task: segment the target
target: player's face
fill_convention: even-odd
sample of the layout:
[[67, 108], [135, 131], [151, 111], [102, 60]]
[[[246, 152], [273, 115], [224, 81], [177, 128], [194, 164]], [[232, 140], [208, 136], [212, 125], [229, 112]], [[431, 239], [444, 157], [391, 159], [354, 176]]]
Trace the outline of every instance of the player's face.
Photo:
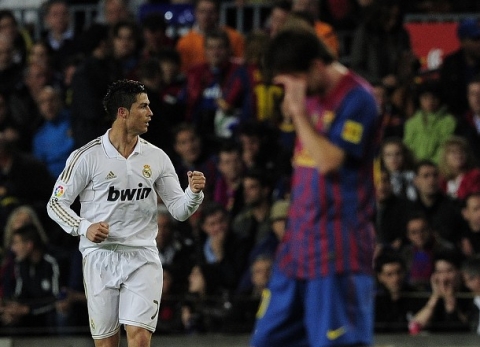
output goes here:
[[146, 93], [137, 94], [137, 98], [136, 102], [131, 105], [128, 116], [126, 119], [127, 123], [127, 127], [128, 131], [136, 135], [143, 134], [148, 130], [148, 126], [150, 121], [153, 114], [149, 106], [150, 102]]

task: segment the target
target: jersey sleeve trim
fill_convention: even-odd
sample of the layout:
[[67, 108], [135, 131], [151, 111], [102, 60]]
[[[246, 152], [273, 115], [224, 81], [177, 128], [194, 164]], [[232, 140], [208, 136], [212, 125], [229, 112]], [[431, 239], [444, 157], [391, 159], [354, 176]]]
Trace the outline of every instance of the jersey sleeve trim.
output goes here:
[[72, 172], [74, 167], [78, 161], [79, 161], [83, 154], [92, 148], [101, 144], [101, 139], [97, 138], [86, 145], [80, 148], [74, 155], [72, 159], [68, 165], [63, 171], [60, 177], [60, 180], [66, 183], [68, 183], [68, 182], [71, 177]]

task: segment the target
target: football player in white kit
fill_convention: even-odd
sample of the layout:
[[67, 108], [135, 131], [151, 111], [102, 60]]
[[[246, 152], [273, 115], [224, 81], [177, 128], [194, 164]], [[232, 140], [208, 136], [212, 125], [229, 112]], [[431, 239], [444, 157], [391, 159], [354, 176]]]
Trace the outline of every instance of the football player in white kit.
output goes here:
[[[105, 134], [73, 152], [69, 157], [65, 167], [56, 182], [52, 196], [47, 206], [48, 214], [69, 234], [80, 237], [79, 247], [83, 257], [84, 284], [87, 298], [91, 333], [97, 347], [118, 347], [120, 339], [120, 324], [124, 324], [129, 347], [149, 347], [157, 323], [162, 284], [162, 269], [155, 240], [157, 232], [157, 193], [174, 218], [183, 221], [193, 214], [202, 202], [205, 179], [203, 173], [196, 171], [188, 172], [189, 185], [183, 192], [171, 161], [164, 151], [142, 139], [138, 136], [146, 132], [152, 116], [147, 95], [142, 84], [129, 80], [122, 80], [111, 84], [103, 102], [108, 115], [114, 119], [112, 126]], [[78, 195], [81, 205], [79, 216], [70, 207]]]

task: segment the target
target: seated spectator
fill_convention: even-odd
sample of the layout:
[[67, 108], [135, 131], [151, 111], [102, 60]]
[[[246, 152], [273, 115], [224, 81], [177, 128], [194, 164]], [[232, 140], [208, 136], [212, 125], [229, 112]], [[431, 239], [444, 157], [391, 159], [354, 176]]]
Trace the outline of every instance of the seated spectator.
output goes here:
[[15, 64], [23, 65], [26, 63], [27, 53], [31, 49], [32, 40], [31, 36], [27, 28], [23, 28], [19, 26], [15, 15], [10, 9], [6, 9], [8, 5], [2, 3], [2, 9], [0, 9], [0, 35], [11, 41], [12, 45], [12, 57]]
[[[464, 114], [459, 116], [455, 134], [456, 134], [465, 138], [469, 144], [470, 148], [475, 149], [480, 148], [480, 75], [476, 75], [467, 85], [467, 91], [468, 109]], [[473, 153], [475, 158], [475, 163], [476, 165], [480, 164], [480, 151], [476, 149]]]
[[375, 270], [377, 282], [377, 288], [375, 296], [375, 332], [407, 332], [409, 319], [414, 313], [418, 312], [423, 305], [422, 299], [416, 298], [414, 288], [408, 285], [406, 281], [406, 266], [403, 258], [396, 251], [385, 249], [375, 258]]
[[44, 120], [43, 125], [34, 133], [32, 149], [34, 156], [46, 165], [52, 177], [58, 177], [65, 166], [66, 160], [74, 148], [74, 141], [71, 135], [71, 127], [70, 114], [62, 105], [60, 92], [49, 86], [45, 86], [38, 96], [37, 102], [40, 113]]
[[171, 273], [179, 287], [181, 286], [185, 287], [188, 275], [188, 273], [195, 262], [194, 241], [190, 236], [183, 235], [181, 231], [177, 226], [175, 221], [171, 215], [163, 204], [159, 204], [158, 207], [157, 219], [158, 231], [156, 239], [158, 251], [162, 265], [169, 267]]
[[270, 277], [273, 260], [272, 256], [269, 254], [264, 254], [258, 256], [253, 262], [249, 270], [251, 286], [250, 288], [244, 291], [240, 292], [233, 296], [231, 306], [225, 318], [223, 332], [234, 333], [250, 333], [254, 327], [256, 316], [262, 295], [263, 292], [267, 286]]
[[403, 26], [403, 22], [400, 10], [400, 1], [396, 0], [382, 1], [374, 1], [361, 23], [355, 29], [351, 45], [351, 68], [372, 83], [380, 82], [390, 91], [398, 87], [403, 83], [402, 79], [404, 72], [400, 68], [404, 66], [404, 62], [410, 55], [411, 47], [409, 34]]
[[440, 70], [440, 77], [441, 87], [445, 97], [445, 102], [449, 109], [454, 115], [459, 116], [463, 115], [468, 109], [467, 90], [467, 86], [480, 72], [480, 25], [477, 18], [464, 18], [459, 23], [457, 30], [457, 36], [460, 42], [460, 47], [456, 50], [446, 55], [443, 60]]
[[211, 151], [215, 148], [221, 138], [230, 138], [236, 126], [239, 122], [253, 117], [252, 91], [247, 70], [243, 65], [230, 61], [231, 51], [231, 44], [225, 31], [218, 30], [206, 32], [204, 41], [205, 47], [205, 63], [197, 64], [190, 68], [186, 74], [186, 83], [185, 88], [182, 92], [182, 99], [186, 105], [186, 120], [194, 123], [206, 146]]
[[113, 25], [111, 33], [112, 47], [113, 56], [119, 63], [122, 69], [122, 76], [129, 79], [138, 79], [138, 67], [140, 59], [138, 52], [140, 48], [140, 38], [139, 29], [136, 23], [128, 21], [121, 21]]
[[413, 212], [418, 211], [423, 213], [427, 218], [435, 233], [453, 244], [457, 244], [459, 235], [456, 231], [463, 222], [458, 204], [441, 191], [439, 177], [439, 172], [436, 164], [428, 160], [423, 160], [418, 162], [415, 171], [414, 184], [417, 190], [417, 200], [408, 203], [408, 210]]
[[[243, 255], [242, 259], [247, 260], [252, 250], [264, 241], [271, 235], [270, 228], [271, 222], [269, 216], [271, 208], [271, 196], [272, 190], [271, 183], [264, 171], [252, 169], [246, 172], [243, 178], [243, 194], [244, 208], [233, 220], [231, 226], [239, 243], [238, 248]], [[242, 273], [248, 266], [245, 262], [240, 269]]]
[[189, 276], [189, 285], [186, 297], [181, 307], [181, 318], [183, 326], [183, 331], [188, 334], [212, 332], [218, 332], [222, 330], [224, 319], [226, 315], [226, 306], [227, 292], [221, 285], [221, 280], [218, 275], [215, 265], [203, 264], [193, 266]]
[[6, 94], [0, 92], [0, 137], [2, 137], [7, 141], [11, 143], [18, 144], [20, 140], [21, 135], [21, 131], [18, 125], [15, 124], [13, 120], [10, 112], [9, 105], [7, 99]]
[[164, 16], [160, 13], [150, 13], [145, 16], [141, 22], [143, 45], [141, 55], [141, 60], [146, 60], [150, 58], [158, 58], [161, 51], [166, 48], [174, 48], [174, 41], [166, 35], [167, 25]]
[[76, 54], [79, 52], [78, 40], [73, 27], [69, 10], [69, 1], [65, 0], [50, 0], [43, 3], [45, 31], [41, 34], [44, 41], [52, 51], [52, 65], [55, 70], [60, 71], [63, 61]]
[[192, 124], [186, 123], [182, 123], [173, 128], [173, 138], [174, 142], [173, 146], [175, 155], [173, 157], [173, 161], [175, 168], [180, 180], [181, 186], [185, 189], [188, 185], [188, 178], [186, 174], [189, 171], [197, 170], [204, 173], [205, 177], [209, 177], [209, 181], [204, 191], [207, 199], [211, 199], [213, 191], [213, 186], [217, 175], [216, 170], [216, 159], [214, 156], [207, 152], [203, 145], [201, 138]]
[[14, 231], [12, 237], [11, 249], [15, 256], [15, 262], [12, 275], [7, 274], [4, 278], [8, 281], [12, 278], [12, 282], [3, 283], [3, 305], [0, 309], [2, 323], [7, 326], [16, 327], [54, 327], [56, 322], [55, 311], [55, 302], [59, 293], [59, 268], [56, 260], [45, 251], [45, 247], [36, 228], [32, 225], [26, 225]]
[[393, 103], [386, 87], [378, 82], [372, 84], [373, 88], [373, 92], [377, 105], [378, 113], [380, 120], [380, 140], [384, 140], [388, 138], [403, 138], [403, 135], [405, 119], [400, 111]]
[[89, 322], [87, 308], [87, 302], [83, 284], [82, 260], [82, 256], [79, 250], [77, 249], [71, 253], [69, 261], [68, 275], [64, 286], [61, 287], [59, 295], [55, 304], [57, 316], [57, 326], [61, 334], [62, 329], [70, 327], [80, 328], [78, 327], [88, 328]]
[[4, 228], [1, 229], [5, 231], [4, 232], [2, 240], [3, 245], [6, 249], [11, 244], [12, 238], [14, 231], [25, 225], [30, 224], [34, 225], [38, 232], [42, 241], [45, 245], [49, 245], [49, 238], [40, 220], [36, 211], [31, 207], [27, 205], [22, 205], [15, 208], [9, 215]]
[[454, 248], [453, 245], [446, 242], [435, 235], [426, 217], [420, 213], [410, 215], [406, 224], [406, 236], [409, 243], [401, 248], [401, 253], [406, 262], [407, 274], [407, 281], [414, 289], [421, 291], [429, 290], [430, 280], [433, 270], [435, 253]]
[[338, 39], [334, 29], [330, 24], [324, 22], [319, 19], [319, 2], [316, 0], [292, 0], [292, 12], [305, 12], [311, 14], [314, 21], [313, 23], [313, 27], [317, 35], [334, 54], [338, 57], [340, 50]]
[[376, 191], [377, 213], [375, 226], [376, 228], [376, 239], [378, 244], [381, 248], [385, 247], [399, 250], [406, 240], [405, 229], [406, 231], [407, 209], [407, 202], [404, 198], [397, 196], [393, 193], [393, 189], [388, 171], [382, 169], [379, 180], [376, 183]]
[[460, 246], [463, 253], [466, 257], [470, 257], [476, 254], [480, 254], [480, 191], [469, 194], [464, 201], [464, 206], [462, 210], [462, 215], [467, 224], [461, 233]]
[[409, 147], [417, 160], [428, 159], [438, 163], [440, 156], [440, 150], [442, 145], [446, 139], [453, 135], [456, 125], [456, 121], [455, 117], [449, 114], [443, 102], [438, 83], [433, 81], [428, 81], [421, 84], [417, 92], [419, 107], [413, 116], [406, 121], [403, 140], [407, 147]]
[[199, 239], [196, 243], [197, 251], [197, 262], [210, 264], [215, 267], [219, 282], [222, 287], [227, 289], [232, 290], [237, 286], [240, 272], [245, 261], [245, 255], [238, 248], [238, 243], [237, 238], [230, 228], [228, 214], [224, 207], [215, 202], [211, 202], [203, 206], [201, 215], [199, 221], [200, 232]]
[[219, 203], [226, 208], [229, 214], [232, 219], [236, 216], [243, 207], [243, 196], [242, 179], [244, 170], [241, 155], [241, 150], [239, 146], [233, 142], [230, 141], [223, 144], [218, 151], [218, 158], [217, 169], [219, 174], [218, 179], [214, 182], [213, 193], [213, 200]]
[[[47, 220], [45, 207], [51, 195], [54, 179], [50, 174], [45, 164], [32, 156], [21, 152], [14, 149], [11, 144], [0, 138], [0, 171], [3, 173], [0, 176], [0, 212], [0, 229], [4, 226], [9, 213], [16, 207], [23, 204], [28, 204], [38, 213], [41, 220], [43, 221]], [[32, 179], [32, 173], [35, 173], [35, 179]]]
[[279, 200], [274, 202], [271, 208], [269, 216], [270, 225], [270, 229], [267, 235], [257, 244], [253, 246], [248, 255], [247, 269], [243, 273], [240, 278], [240, 280], [236, 290], [236, 294], [249, 293], [253, 289], [254, 285], [252, 278], [253, 265], [258, 258], [263, 258], [268, 257], [273, 258], [276, 253], [277, 248], [285, 233], [285, 228], [289, 205], [289, 202], [285, 200]]
[[156, 329], [156, 333], [165, 334], [173, 334], [183, 332], [183, 327], [181, 319], [181, 301], [184, 291], [180, 291], [176, 282], [175, 271], [173, 271], [169, 265], [162, 264], [163, 270], [163, 282], [161, 303], [158, 314], [158, 320]]
[[475, 255], [477, 256], [468, 257], [463, 264], [461, 269], [465, 285], [472, 293], [474, 297], [472, 311], [469, 318], [470, 323], [474, 332], [478, 335], [480, 335], [480, 268], [480, 255]]
[[16, 86], [21, 82], [22, 78], [22, 65], [15, 62], [14, 57], [14, 47], [11, 39], [4, 34], [0, 36], [0, 93], [7, 95], [13, 92]]
[[417, 195], [413, 181], [415, 176], [414, 169], [415, 162], [412, 154], [408, 147], [404, 144], [400, 138], [387, 138], [381, 143], [380, 154], [381, 165], [389, 173], [394, 195], [412, 200], [415, 200]]
[[465, 199], [469, 194], [480, 191], [480, 169], [475, 165], [473, 153], [468, 143], [464, 138], [456, 136], [452, 136], [445, 141], [442, 146], [439, 164], [439, 168], [441, 175], [441, 186], [443, 191], [449, 196], [454, 199], [461, 200]]
[[242, 59], [244, 55], [244, 38], [242, 34], [231, 27], [219, 25], [219, 10], [220, 2], [217, 0], [196, 0], [194, 12], [195, 22], [192, 28], [184, 35], [179, 39], [176, 45], [176, 49], [180, 53], [182, 64], [182, 71], [185, 73], [195, 65], [204, 63], [206, 60], [205, 50], [206, 46], [204, 41], [206, 33], [213, 30], [224, 30], [228, 36], [233, 57]]
[[434, 271], [431, 277], [431, 294], [427, 302], [412, 318], [410, 323], [411, 333], [417, 333], [422, 330], [434, 332], [450, 332], [469, 331], [468, 313], [470, 310], [471, 301], [468, 299], [458, 298], [457, 294], [463, 290], [462, 278], [460, 269], [461, 263], [461, 258], [455, 251], [436, 253], [434, 263]]

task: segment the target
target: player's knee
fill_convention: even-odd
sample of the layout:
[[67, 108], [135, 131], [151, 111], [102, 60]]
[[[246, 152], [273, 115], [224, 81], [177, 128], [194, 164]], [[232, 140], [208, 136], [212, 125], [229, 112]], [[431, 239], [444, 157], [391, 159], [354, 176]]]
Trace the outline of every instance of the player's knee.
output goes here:
[[152, 333], [149, 331], [143, 328], [132, 326], [127, 326], [126, 329], [127, 334], [128, 346], [145, 347], [150, 347]]

